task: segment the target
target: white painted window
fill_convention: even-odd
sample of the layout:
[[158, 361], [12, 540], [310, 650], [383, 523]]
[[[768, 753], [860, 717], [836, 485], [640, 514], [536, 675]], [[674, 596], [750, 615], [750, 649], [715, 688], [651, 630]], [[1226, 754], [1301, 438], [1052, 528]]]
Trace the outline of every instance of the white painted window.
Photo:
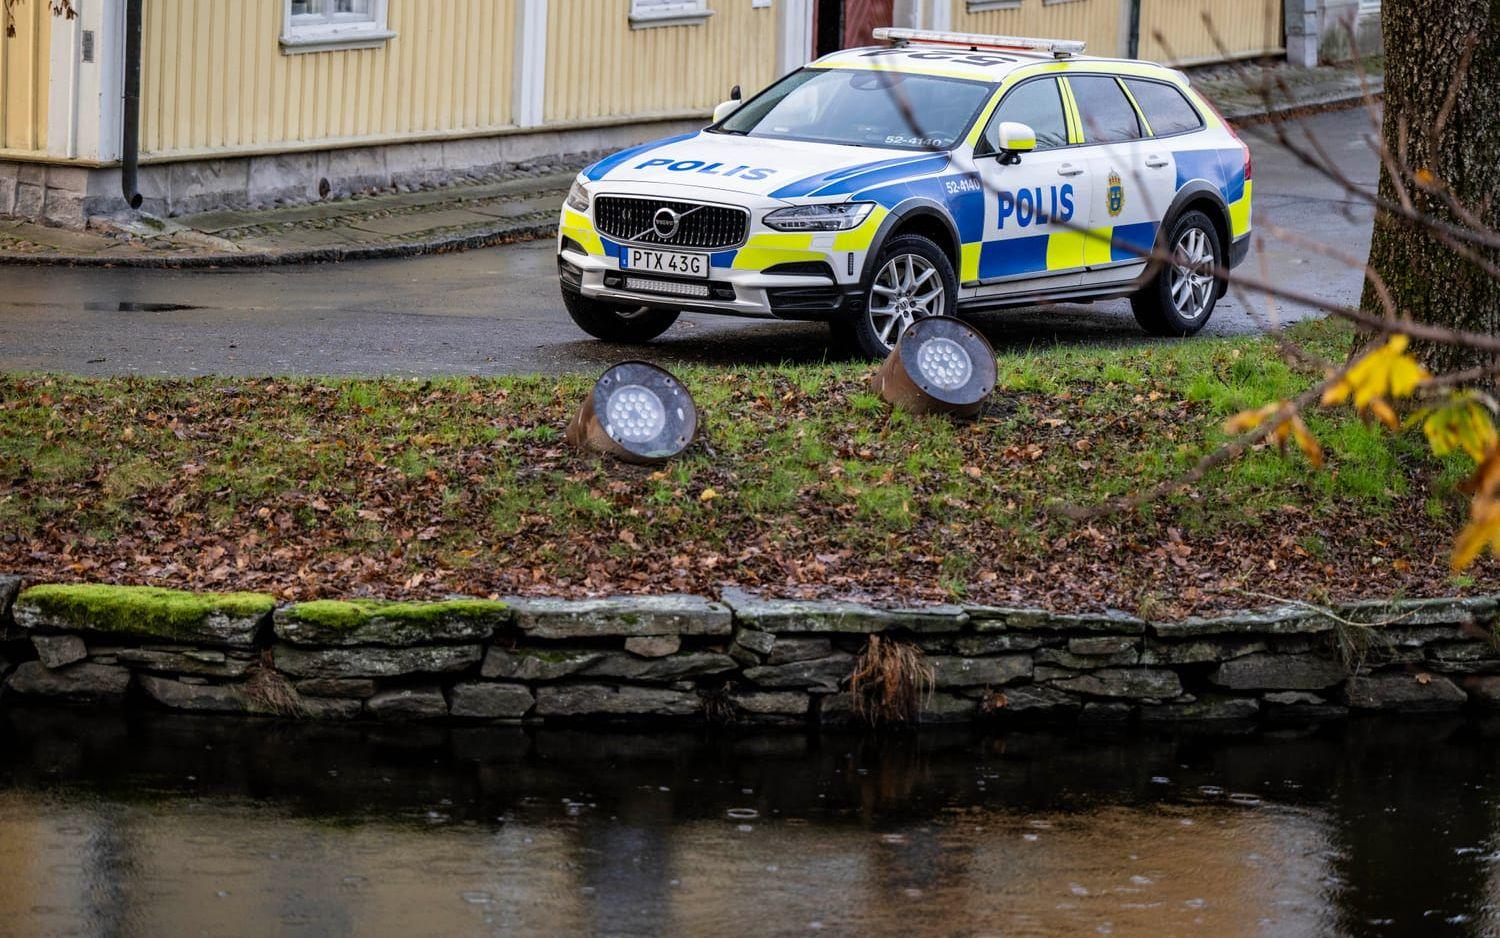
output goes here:
[[1007, 10], [1020, 8], [1021, 0], [968, 0], [966, 10], [970, 13], [974, 13], [998, 10]]
[[1358, 11], [1360, 15], [1378, 15], [1381, 10], [1381, 0], [1359, 0]]
[[688, 25], [699, 24], [713, 14], [706, 0], [631, 0], [629, 16], [631, 27], [636, 28]]
[[284, 26], [280, 41], [284, 52], [296, 53], [379, 47], [396, 35], [387, 28], [387, 0], [285, 0]]

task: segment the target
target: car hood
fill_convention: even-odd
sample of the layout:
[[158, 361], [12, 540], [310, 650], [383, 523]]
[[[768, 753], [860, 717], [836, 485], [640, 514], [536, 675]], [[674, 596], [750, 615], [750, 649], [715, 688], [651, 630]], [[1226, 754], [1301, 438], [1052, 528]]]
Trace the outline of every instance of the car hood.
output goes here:
[[714, 189], [780, 199], [805, 198], [837, 200], [871, 186], [943, 170], [950, 161], [947, 153], [823, 144], [699, 132], [642, 145], [615, 154], [585, 169], [585, 178], [608, 186], [619, 183], [662, 184]]

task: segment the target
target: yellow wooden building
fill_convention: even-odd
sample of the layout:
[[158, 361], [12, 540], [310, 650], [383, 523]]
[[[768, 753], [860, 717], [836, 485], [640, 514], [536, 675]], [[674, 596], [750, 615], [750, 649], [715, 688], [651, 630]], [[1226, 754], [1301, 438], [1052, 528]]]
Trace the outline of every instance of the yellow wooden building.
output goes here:
[[[425, 186], [530, 167], [576, 163], [585, 155], [700, 125], [735, 84], [751, 93], [823, 51], [867, 38], [869, 26], [891, 24], [971, 32], [1082, 38], [1092, 52], [1195, 64], [1232, 56], [1280, 55], [1284, 47], [1283, 0], [74, 0], [78, 19], [55, 18], [45, 0], [22, 0], [15, 10], [16, 36], [0, 42], [0, 213], [81, 226], [89, 215], [122, 212], [121, 161], [137, 154], [143, 209], [158, 215], [316, 200], [365, 190]], [[133, 67], [139, 69], [139, 146], [130, 149], [122, 97]], [[139, 55], [126, 43], [135, 4], [140, 16]]]

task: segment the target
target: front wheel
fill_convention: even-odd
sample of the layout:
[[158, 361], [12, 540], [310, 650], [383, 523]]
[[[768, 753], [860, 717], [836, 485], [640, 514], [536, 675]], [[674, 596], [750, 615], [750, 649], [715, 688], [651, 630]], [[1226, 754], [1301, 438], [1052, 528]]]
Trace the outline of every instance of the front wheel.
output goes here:
[[575, 291], [564, 289], [562, 293], [565, 306], [571, 318], [584, 331], [593, 337], [607, 341], [632, 344], [648, 342], [665, 332], [679, 317], [680, 311], [636, 307], [590, 299]]
[[835, 324], [835, 335], [856, 354], [871, 359], [883, 359], [890, 355], [904, 330], [919, 318], [953, 314], [956, 307], [957, 283], [951, 262], [936, 243], [921, 235], [907, 234], [892, 238], [881, 250], [874, 265], [875, 274], [865, 289], [865, 301], [852, 318]]
[[1172, 250], [1173, 261], [1157, 265], [1159, 270], [1149, 283], [1131, 298], [1133, 311], [1140, 326], [1147, 332], [1155, 336], [1183, 337], [1195, 334], [1208, 323], [1219, 297], [1219, 282], [1215, 272], [1224, 265], [1224, 256], [1217, 231], [1208, 217], [1199, 211], [1190, 211], [1181, 216], [1174, 224], [1164, 244]]

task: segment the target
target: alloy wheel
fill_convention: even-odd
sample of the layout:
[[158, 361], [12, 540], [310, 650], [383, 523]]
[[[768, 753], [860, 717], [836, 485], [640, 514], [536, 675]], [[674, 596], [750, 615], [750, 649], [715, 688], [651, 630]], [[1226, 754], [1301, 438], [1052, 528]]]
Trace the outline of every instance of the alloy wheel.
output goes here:
[[918, 319], [943, 314], [946, 306], [945, 288], [937, 267], [932, 262], [917, 254], [901, 254], [890, 259], [877, 274], [870, 290], [868, 312], [874, 333], [887, 348], [893, 348], [906, 328]]
[[1188, 229], [1178, 241], [1169, 283], [1171, 299], [1176, 312], [1185, 320], [1191, 322], [1203, 316], [1210, 305], [1216, 285], [1214, 271], [1217, 263], [1212, 243], [1207, 232], [1200, 228], [1194, 227]]

